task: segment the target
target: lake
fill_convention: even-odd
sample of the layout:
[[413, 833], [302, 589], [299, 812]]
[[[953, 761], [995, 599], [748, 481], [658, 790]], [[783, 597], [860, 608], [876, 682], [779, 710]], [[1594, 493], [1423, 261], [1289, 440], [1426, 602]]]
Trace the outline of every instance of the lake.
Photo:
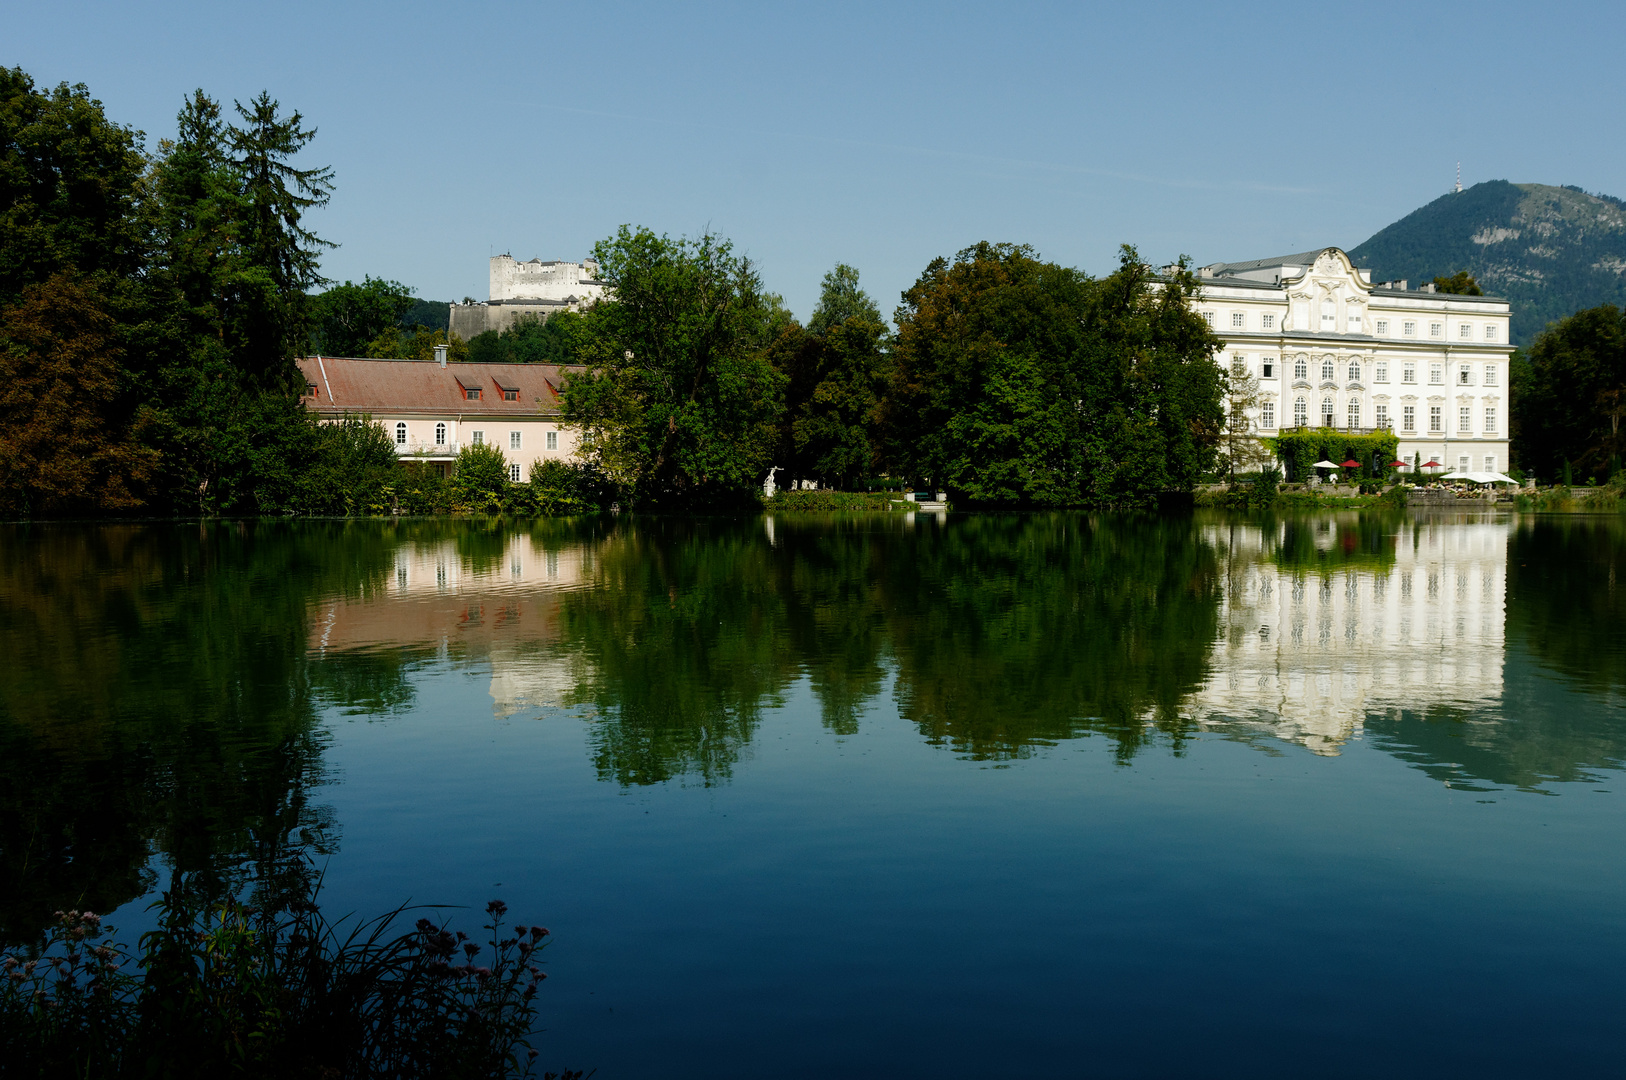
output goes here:
[[1306, 516], [898, 515], [499, 522], [407, 521], [6, 526], [0, 538], [0, 937], [27, 941], [56, 908], [86, 906], [139, 929], [149, 895], [177, 868], [247, 885], [272, 852], [303, 852], [325, 868], [324, 908], [373, 914], [404, 901], [471, 905], [453, 921], [472, 931], [488, 898], [550, 928], [541, 1063], [619, 1077], [1531, 1075], [1607, 1071], [1618, 1053], [1626, 989], [1626, 530], [1619, 519], [1347, 513]]

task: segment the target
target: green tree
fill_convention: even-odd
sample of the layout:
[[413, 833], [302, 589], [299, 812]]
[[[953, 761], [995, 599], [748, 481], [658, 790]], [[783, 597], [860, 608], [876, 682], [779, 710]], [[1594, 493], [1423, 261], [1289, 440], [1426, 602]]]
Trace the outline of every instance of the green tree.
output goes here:
[[368, 277], [359, 285], [346, 281], [312, 298], [313, 346], [323, 354], [348, 357], [363, 355], [369, 344], [388, 331], [400, 329], [405, 314], [415, 305], [411, 288], [394, 281]]
[[503, 452], [493, 444], [473, 443], [463, 447], [457, 456], [455, 470], [455, 484], [469, 509], [495, 511], [504, 508], [510, 483], [509, 465]]
[[138, 276], [147, 258], [147, 235], [138, 209], [141, 179], [146, 166], [142, 132], [110, 122], [86, 86], [61, 84], [49, 92], [36, 91], [32, 78], [19, 68], [0, 68], [0, 306], [14, 302], [26, 287], [66, 272], [70, 277], [103, 274], [120, 281]]
[[1557, 477], [1567, 466], [1601, 480], [1608, 477], [1612, 462], [1626, 450], [1619, 430], [1626, 390], [1626, 312], [1609, 304], [1581, 311], [1543, 330], [1514, 368], [1513, 407], [1520, 464], [1542, 476]]
[[824, 277], [820, 300], [807, 331], [791, 324], [775, 336], [772, 352], [775, 364], [786, 377], [786, 429], [776, 461], [786, 466], [787, 480], [811, 478], [823, 485], [846, 487], [873, 470], [876, 454], [874, 436], [881, 397], [884, 391], [888, 333], [875, 304], [859, 286], [859, 271], [840, 263]]
[[1436, 276], [1433, 280], [1436, 292], [1459, 295], [1482, 296], [1483, 292], [1476, 280], [1465, 268], [1448, 277]]
[[968, 502], [1026, 506], [1151, 504], [1164, 492], [1188, 492], [1213, 468], [1223, 422], [1225, 377], [1212, 359], [1221, 343], [1189, 306], [1198, 284], [1184, 265], [1162, 280], [1126, 246], [1118, 272], [1100, 281], [1037, 259], [1026, 246], [984, 243], [960, 252], [953, 263], [937, 258], [907, 293], [899, 310], [890, 384], [883, 409], [888, 455], [895, 468], [938, 483]]
[[897, 327], [890, 383], [882, 410], [889, 460], [897, 471], [947, 488], [959, 499], [982, 503], [1043, 506], [1076, 502], [1080, 491], [1081, 463], [1078, 454], [1078, 370], [1086, 345], [1082, 328], [1090, 297], [1090, 280], [1079, 272], [1039, 261], [1028, 246], [981, 243], [960, 252], [953, 261], [936, 258], [906, 293], [895, 317]]
[[579, 357], [588, 367], [565, 382], [564, 417], [582, 428], [585, 457], [600, 467], [635, 505], [686, 507], [740, 503], [752, 498], [769, 469], [783, 403], [782, 379], [765, 354], [778, 315], [750, 261], [733, 255], [731, 243], [710, 234], [678, 240], [625, 226], [593, 249], [611, 298], [585, 312]]
[[1191, 306], [1200, 286], [1184, 258], [1164, 277], [1156, 275], [1131, 246], [1121, 248], [1119, 270], [1097, 283], [1083, 329], [1088, 346], [1080, 377], [1082, 471], [1085, 477], [1084, 502], [1099, 505], [1150, 505], [1163, 492], [1191, 492], [1203, 476], [1213, 471], [1225, 412], [1225, 376], [1213, 359], [1222, 343]]

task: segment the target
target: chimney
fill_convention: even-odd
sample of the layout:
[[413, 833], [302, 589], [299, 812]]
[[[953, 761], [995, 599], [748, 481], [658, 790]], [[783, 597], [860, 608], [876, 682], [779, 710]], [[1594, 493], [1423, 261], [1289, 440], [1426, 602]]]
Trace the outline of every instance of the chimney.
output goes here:
[[435, 358], [441, 368], [445, 368], [447, 365], [448, 344], [439, 344], [434, 346], [434, 352]]

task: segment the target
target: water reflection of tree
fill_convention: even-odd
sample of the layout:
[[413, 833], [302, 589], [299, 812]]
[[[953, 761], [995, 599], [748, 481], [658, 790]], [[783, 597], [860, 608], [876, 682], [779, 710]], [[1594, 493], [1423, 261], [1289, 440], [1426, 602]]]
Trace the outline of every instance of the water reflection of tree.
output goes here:
[[585, 660], [574, 701], [592, 706], [598, 719], [593, 728], [594, 760], [601, 777], [625, 784], [655, 783], [688, 773], [709, 784], [727, 776], [759, 722], [763, 708], [778, 703], [795, 670], [784, 629], [784, 609], [760, 523], [651, 518], [627, 523], [595, 545], [593, 589], [570, 593], [560, 612], [560, 636]]
[[[322, 778], [322, 736], [314, 723], [322, 673], [306, 661], [311, 600], [322, 593], [374, 587], [388, 570], [390, 543], [382, 533], [336, 525], [196, 524], [159, 527], [20, 527], [0, 531], [0, 647], [8, 661], [0, 691], [0, 938], [29, 938], [53, 909], [76, 906], [106, 911], [146, 891], [152, 853], [226, 887], [254, 875], [264, 889], [296, 869], [298, 849], [328, 850], [336, 833], [329, 814], [309, 797]], [[341, 532], [346, 559], [331, 558]]]
[[1215, 559], [1187, 521], [1057, 516], [978, 517], [909, 527], [899, 518], [775, 520], [772, 540], [761, 525], [652, 520], [625, 527], [599, 545], [594, 589], [570, 595], [561, 634], [589, 674], [577, 698], [598, 710], [593, 752], [601, 776], [624, 783], [650, 783], [689, 773], [709, 783], [725, 776], [754, 733], [761, 711], [805, 673], [830, 730], [851, 734], [895, 665], [898, 708], [930, 740], [979, 759], [1021, 756], [1035, 746], [1091, 732], [1108, 733], [1126, 759], [1159, 730], [1179, 746], [1190, 728], [1178, 704], [1202, 680], [1219, 608]]
[[1145, 517], [979, 516], [911, 534], [886, 578], [888, 628], [898, 667], [897, 696], [901, 712], [931, 740], [978, 758], [1020, 757], [1032, 747], [1093, 732], [1108, 734], [1125, 761], [1159, 731], [1179, 750], [1191, 728], [1179, 704], [1203, 679], [1217, 626], [1219, 582], [1214, 554], [1187, 520]]

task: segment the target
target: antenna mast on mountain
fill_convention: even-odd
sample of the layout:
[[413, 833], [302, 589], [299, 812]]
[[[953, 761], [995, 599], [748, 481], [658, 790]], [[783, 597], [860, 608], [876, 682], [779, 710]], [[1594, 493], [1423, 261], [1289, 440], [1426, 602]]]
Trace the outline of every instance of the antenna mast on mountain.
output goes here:
[[1461, 174], [1461, 164], [1458, 160], [1456, 168], [1456, 180], [1454, 188], [1454, 193], [1459, 193], [1462, 191]]

